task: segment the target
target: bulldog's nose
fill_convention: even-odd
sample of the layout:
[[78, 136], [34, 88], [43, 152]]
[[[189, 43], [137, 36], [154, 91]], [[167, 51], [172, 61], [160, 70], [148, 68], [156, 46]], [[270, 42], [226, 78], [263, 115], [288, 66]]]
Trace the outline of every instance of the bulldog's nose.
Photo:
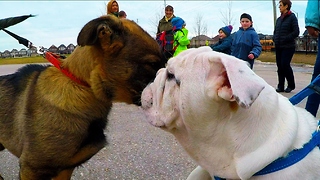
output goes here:
[[143, 91], [141, 97], [141, 104], [142, 109], [148, 109], [152, 107], [153, 103], [153, 96], [152, 91], [150, 87], [150, 85], [148, 85]]

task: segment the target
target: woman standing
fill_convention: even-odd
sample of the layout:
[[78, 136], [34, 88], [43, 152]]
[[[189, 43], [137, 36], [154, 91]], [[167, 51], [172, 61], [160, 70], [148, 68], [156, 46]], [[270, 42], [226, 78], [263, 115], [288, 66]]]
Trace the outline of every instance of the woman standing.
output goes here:
[[[295, 39], [299, 34], [299, 30], [298, 21], [295, 15], [290, 11], [292, 3], [290, 0], [279, 0], [279, 8], [281, 15], [276, 21], [276, 23], [273, 35], [273, 40], [275, 44], [276, 57], [276, 61], [278, 69], [277, 71], [278, 75], [278, 85], [276, 89], [277, 92], [284, 92], [289, 93], [295, 89], [295, 83], [293, 71], [290, 64], [293, 56], [295, 52]], [[286, 89], [284, 89], [285, 83], [285, 78], [288, 84]]]
[[157, 29], [157, 34], [161, 33], [163, 31], [167, 31], [172, 29], [173, 27], [171, 21], [172, 18], [175, 17], [174, 14], [174, 9], [171, 5], [167, 5], [165, 8], [165, 14], [161, 20], [160, 18]]
[[109, 15], [115, 15], [113, 16], [119, 17], [119, 6], [116, 0], [110, 0], [108, 3], [106, 8], [108, 16]]
[[[175, 17], [173, 8], [171, 5], [167, 5], [165, 8], [165, 14], [161, 20], [160, 18], [157, 28], [156, 40], [159, 42], [161, 42], [160, 38], [161, 40], [163, 33], [161, 32], [166, 32], [163, 38], [168, 42], [173, 42], [174, 38], [173, 31], [173, 26], [171, 20]], [[159, 43], [162, 45], [160, 45], [162, 52], [165, 57], [166, 61], [167, 62], [169, 58], [171, 58], [173, 55], [173, 48], [170, 46], [172, 45], [171, 43], [167, 44], [163, 44]], [[164, 49], [162, 48], [165, 47]]]

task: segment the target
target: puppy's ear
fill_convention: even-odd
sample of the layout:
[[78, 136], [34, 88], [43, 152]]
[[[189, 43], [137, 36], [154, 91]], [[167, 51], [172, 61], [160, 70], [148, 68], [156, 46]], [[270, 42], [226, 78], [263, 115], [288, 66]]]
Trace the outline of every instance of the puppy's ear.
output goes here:
[[99, 41], [101, 45], [102, 43], [111, 45], [115, 39], [121, 35], [123, 31], [123, 27], [119, 19], [112, 16], [106, 15], [108, 16], [103, 16], [92, 20], [85, 25], [81, 30], [78, 36], [77, 41], [78, 45], [82, 46], [91, 45], [95, 45], [99, 43]]
[[219, 82], [220, 86], [217, 91], [218, 96], [226, 100], [231, 101], [236, 101], [241, 107], [245, 108], [249, 108], [259, 95], [264, 88], [265, 87], [264, 80], [255, 74], [250, 68], [245, 61], [236, 58], [222, 53], [211, 52], [210, 58], [216, 62], [211, 64], [213, 66], [217, 66], [217, 60], [221, 62], [220, 66], [223, 65], [220, 69], [219, 78]]

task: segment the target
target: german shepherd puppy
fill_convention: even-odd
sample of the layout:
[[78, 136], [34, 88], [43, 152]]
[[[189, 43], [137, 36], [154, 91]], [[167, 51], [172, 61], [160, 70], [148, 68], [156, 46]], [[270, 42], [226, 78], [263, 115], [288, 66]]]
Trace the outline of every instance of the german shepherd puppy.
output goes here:
[[107, 144], [104, 132], [107, 121], [107, 117], [113, 102], [124, 102], [140, 105], [140, 96], [144, 87], [155, 78], [157, 70], [164, 66], [165, 60], [160, 51], [158, 44], [152, 37], [133, 21], [118, 18], [111, 16], [103, 16], [92, 20], [85, 25], [80, 32], [77, 40], [78, 46], [70, 56], [60, 61], [62, 69], [66, 70], [82, 83], [76, 82], [54, 66], [32, 65], [26, 65], [14, 73], [0, 77], [0, 150], [6, 149], [19, 158], [20, 170], [20, 179], [24, 180], [63, 179], [70, 179], [74, 168], [88, 160]]

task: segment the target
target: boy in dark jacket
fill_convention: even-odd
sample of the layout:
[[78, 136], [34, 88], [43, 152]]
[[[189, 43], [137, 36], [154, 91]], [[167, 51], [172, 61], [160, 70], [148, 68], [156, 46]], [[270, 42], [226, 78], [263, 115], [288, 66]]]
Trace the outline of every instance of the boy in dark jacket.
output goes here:
[[218, 32], [219, 32], [219, 42], [215, 44], [209, 46], [215, 51], [220, 52], [227, 54], [229, 54], [231, 53], [232, 37], [230, 36], [233, 28], [230, 24], [229, 26], [227, 26], [220, 28]]
[[251, 70], [253, 67], [255, 57], [256, 59], [261, 54], [262, 48], [259, 37], [255, 30], [252, 26], [252, 19], [250, 15], [246, 13], [243, 13], [240, 17], [240, 22], [241, 26], [238, 31], [237, 31], [233, 37], [233, 40], [231, 48], [231, 55], [248, 62], [250, 64]]

